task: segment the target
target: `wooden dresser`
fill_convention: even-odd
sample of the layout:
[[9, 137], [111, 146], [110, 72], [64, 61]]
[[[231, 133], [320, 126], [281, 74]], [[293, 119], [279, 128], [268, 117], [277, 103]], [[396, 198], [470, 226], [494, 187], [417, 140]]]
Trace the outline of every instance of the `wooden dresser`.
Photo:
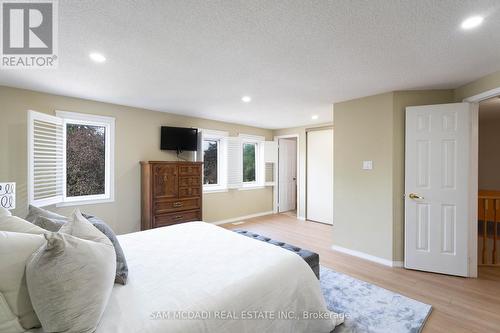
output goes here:
[[202, 162], [172, 162], [150, 161], [143, 161], [141, 164], [141, 175], [142, 181], [141, 190], [142, 194], [141, 209], [141, 230], [143, 230], [192, 221], [202, 221]]

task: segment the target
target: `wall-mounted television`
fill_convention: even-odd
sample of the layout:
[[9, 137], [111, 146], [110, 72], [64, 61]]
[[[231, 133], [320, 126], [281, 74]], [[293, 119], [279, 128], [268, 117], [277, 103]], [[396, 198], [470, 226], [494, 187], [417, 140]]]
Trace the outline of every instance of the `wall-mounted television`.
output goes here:
[[173, 127], [161, 126], [161, 150], [174, 150], [178, 152], [187, 151], [196, 151], [198, 144], [198, 129], [193, 128], [189, 128]]

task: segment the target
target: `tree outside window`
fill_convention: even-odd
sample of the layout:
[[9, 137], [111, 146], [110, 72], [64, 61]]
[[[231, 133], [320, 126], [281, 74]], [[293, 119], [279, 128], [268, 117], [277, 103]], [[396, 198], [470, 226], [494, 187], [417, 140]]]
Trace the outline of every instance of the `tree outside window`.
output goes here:
[[204, 177], [204, 185], [214, 185], [218, 184], [218, 140], [203, 140], [203, 145]]
[[67, 197], [76, 197], [105, 194], [106, 164], [106, 127], [89, 125], [68, 123], [66, 127], [66, 185]]
[[256, 143], [244, 143], [243, 146], [243, 182], [256, 182]]

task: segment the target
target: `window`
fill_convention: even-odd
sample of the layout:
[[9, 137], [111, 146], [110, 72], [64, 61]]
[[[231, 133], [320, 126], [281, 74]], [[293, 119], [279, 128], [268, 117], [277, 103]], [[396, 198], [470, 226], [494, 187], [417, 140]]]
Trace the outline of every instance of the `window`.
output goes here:
[[93, 203], [113, 200], [111, 183], [113, 175], [111, 167], [113, 163], [112, 144], [114, 140], [114, 118], [58, 111], [55, 115], [63, 119], [64, 131], [65, 163], [64, 167], [65, 175], [65, 188], [63, 192], [63, 203], [84, 203], [89, 201]]
[[219, 161], [218, 163], [219, 153], [219, 140], [203, 140], [203, 149], [204, 171], [204, 185], [218, 185], [218, 176], [219, 171], [218, 169]]
[[30, 193], [30, 203], [40, 206], [52, 204], [68, 205], [114, 201], [114, 177], [113, 173], [114, 165], [114, 118], [67, 112], [57, 111], [55, 117], [30, 111], [29, 129], [30, 137], [29, 141], [30, 161], [29, 177]]
[[243, 143], [243, 183], [251, 183], [256, 181], [256, 157], [257, 143]]
[[264, 149], [265, 138], [260, 136], [246, 135], [242, 134], [230, 137], [227, 132], [199, 129], [200, 137], [199, 149], [197, 153], [197, 161], [203, 161], [203, 188], [205, 193], [225, 191], [229, 189], [246, 189], [259, 188], [265, 186], [265, 162]]
[[81, 197], [93, 195], [105, 195], [106, 165], [106, 126], [97, 126], [68, 122], [66, 125], [66, 197]]
[[264, 178], [265, 174], [264, 167], [264, 148], [263, 146], [265, 138], [258, 136], [246, 135], [240, 134], [241, 146], [241, 168], [242, 172], [241, 175], [242, 187], [245, 188], [259, 187], [264, 186]]
[[201, 136], [201, 144], [198, 152], [199, 156], [197, 159], [204, 162], [203, 165], [203, 180], [204, 192], [210, 192], [227, 191], [227, 174], [226, 170], [227, 160], [227, 145], [226, 140], [228, 133], [226, 132], [200, 129], [199, 132]]

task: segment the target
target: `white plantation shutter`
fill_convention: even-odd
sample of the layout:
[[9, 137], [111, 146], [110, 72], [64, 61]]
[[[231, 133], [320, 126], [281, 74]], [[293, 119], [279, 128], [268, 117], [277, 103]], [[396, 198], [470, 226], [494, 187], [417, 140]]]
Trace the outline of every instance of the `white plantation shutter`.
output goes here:
[[64, 134], [63, 119], [34, 111], [28, 111], [28, 164], [29, 203], [35, 206], [45, 206], [61, 202], [63, 201], [64, 158]]
[[242, 186], [243, 171], [242, 160], [242, 150], [241, 139], [238, 137], [226, 137], [227, 147], [227, 184], [228, 188], [238, 188]]
[[264, 162], [267, 163], [277, 163], [278, 157], [278, 149], [277, 142], [275, 141], [265, 141], [263, 146], [264, 150]]
[[204, 158], [203, 153], [204, 155], [203, 146], [203, 131], [204, 130], [200, 129], [198, 131], [197, 143], [196, 160], [196, 161], [201, 162], [203, 162]]
[[258, 156], [256, 156], [256, 160], [257, 180], [257, 184], [260, 186], [264, 186], [265, 182], [265, 141], [261, 141], [259, 142], [258, 143], [258, 148], [257, 152]]
[[276, 168], [278, 160], [278, 145], [277, 141], [265, 141], [263, 145], [264, 154], [264, 183], [269, 184], [274, 184], [276, 176]]

